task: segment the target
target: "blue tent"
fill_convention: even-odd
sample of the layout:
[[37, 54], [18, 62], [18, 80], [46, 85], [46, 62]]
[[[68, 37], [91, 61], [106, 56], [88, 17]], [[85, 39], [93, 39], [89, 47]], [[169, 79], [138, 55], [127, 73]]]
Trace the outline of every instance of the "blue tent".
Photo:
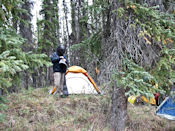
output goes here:
[[175, 96], [169, 96], [171, 97], [167, 97], [157, 109], [156, 112], [157, 115], [162, 116], [170, 120], [175, 120]]

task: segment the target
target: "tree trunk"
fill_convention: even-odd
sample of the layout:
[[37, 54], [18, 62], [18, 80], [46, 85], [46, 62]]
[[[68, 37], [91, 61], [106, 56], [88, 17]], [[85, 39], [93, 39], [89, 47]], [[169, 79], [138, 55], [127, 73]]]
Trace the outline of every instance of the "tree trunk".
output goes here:
[[[81, 41], [80, 26], [80, 17], [81, 19], [80, 12], [81, 14], [80, 9], [81, 8], [80, 5], [81, 2], [78, 0], [71, 0], [71, 15], [72, 21], [71, 25], [72, 29], [72, 33], [70, 35], [70, 46], [74, 44], [76, 44], [80, 42]], [[78, 51], [72, 51], [70, 55], [70, 65], [80, 65], [80, 52]]]
[[[42, 34], [41, 32], [41, 37], [38, 44], [41, 48], [42, 47], [40, 51], [41, 53], [45, 53], [48, 56], [55, 50], [57, 45], [60, 43], [59, 40], [59, 24], [58, 19], [59, 21], [58, 10], [58, 0], [43, 0], [42, 4], [42, 9], [40, 12], [43, 16], [43, 22], [39, 24], [41, 24], [41, 28]], [[35, 82], [34, 85], [38, 87], [49, 86], [52, 82], [52, 68], [47, 68], [46, 70], [42, 67], [39, 69], [38, 70], [37, 76], [36, 78], [34, 73], [33, 76], [33, 82]]]
[[125, 129], [126, 122], [127, 118], [127, 99], [125, 95], [125, 89], [121, 87], [116, 89], [116, 86], [114, 86], [114, 89], [115, 89], [112, 96], [112, 103], [110, 115], [109, 122], [111, 126], [112, 130], [117, 131], [124, 131]]
[[63, 8], [65, 17], [66, 29], [66, 33], [67, 31], [66, 36], [67, 36], [66, 39], [66, 47], [67, 51], [68, 61], [70, 64], [70, 37], [68, 23], [68, 8], [65, 2], [65, 0], [63, 0]]
[[[20, 17], [22, 20], [21, 20], [19, 25], [20, 29], [20, 32], [21, 36], [27, 40], [26, 42], [27, 44], [31, 44], [32, 42], [32, 34], [31, 25], [32, 27], [31, 22], [32, 17], [31, 10], [31, 6], [34, 4], [29, 0], [23, 0], [24, 4], [22, 5], [22, 9], [24, 9], [28, 12], [26, 13], [22, 13], [21, 12]], [[30, 48], [26, 47], [25, 50], [27, 50]], [[27, 24], [25, 23], [26, 21], [27, 23]], [[25, 21], [22, 21], [23, 20]]]
[[[23, 0], [24, 4], [22, 4], [22, 9], [26, 10], [28, 12], [22, 13], [18, 16], [21, 18], [20, 24], [19, 22], [20, 32], [21, 36], [26, 39], [25, 43], [22, 48], [25, 52], [27, 52], [31, 50], [32, 50], [32, 45], [31, 45], [33, 40], [32, 39], [32, 29], [31, 18], [32, 20], [31, 8], [33, 4], [33, 2], [29, 0]], [[26, 71], [22, 73], [22, 82], [23, 84], [21, 86], [26, 89], [28, 89], [29, 83], [29, 77], [28, 73], [30, 73]]]

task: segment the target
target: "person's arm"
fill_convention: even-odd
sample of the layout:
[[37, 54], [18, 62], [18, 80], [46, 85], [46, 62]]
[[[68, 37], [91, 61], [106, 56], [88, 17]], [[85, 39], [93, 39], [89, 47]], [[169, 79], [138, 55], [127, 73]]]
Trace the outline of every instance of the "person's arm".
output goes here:
[[55, 51], [50, 57], [50, 58], [52, 62], [52, 63], [56, 62], [60, 60], [60, 58], [56, 53]]
[[68, 60], [65, 55], [64, 58], [66, 61], [65, 61], [68, 66], [69, 66]]

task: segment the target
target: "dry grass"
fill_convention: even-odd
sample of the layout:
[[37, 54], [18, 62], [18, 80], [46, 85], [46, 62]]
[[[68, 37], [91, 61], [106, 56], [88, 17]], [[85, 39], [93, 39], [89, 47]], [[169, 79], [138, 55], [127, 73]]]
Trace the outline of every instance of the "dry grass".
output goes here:
[[87, 96], [79, 95], [72, 95], [67, 98], [61, 98], [58, 96], [52, 96], [48, 94], [48, 88], [43, 89], [39, 89], [24, 91], [21, 93], [14, 93], [7, 97], [9, 102], [7, 103], [8, 109], [4, 112], [0, 112], [6, 114], [6, 122], [0, 124], [0, 130], [7, 130], [24, 131], [31, 130], [29, 131], [38, 130], [36, 131], [45, 130], [49, 130], [53, 131], [58, 130], [63, 131], [63, 130], [67, 131], [78, 130], [85, 130], [89, 129], [94, 130], [100, 130], [104, 129], [105, 121], [105, 115], [101, 114], [102, 110], [101, 105], [102, 107], [101, 101], [104, 97], [100, 96], [86, 95]]
[[[106, 123], [106, 120], [109, 109], [108, 107], [109, 103], [109, 99], [105, 96], [83, 95], [71, 95], [67, 98], [60, 98], [57, 96], [50, 96], [48, 93], [49, 88], [41, 88], [43, 89], [38, 89], [26, 91], [19, 93], [15, 93], [11, 94], [7, 97], [9, 101], [7, 104], [8, 108], [5, 112], [0, 112], [6, 114], [6, 122], [0, 124], [0, 130], [28, 131], [72, 131], [108, 131], [109, 129]], [[155, 108], [151, 106], [135, 106], [129, 105], [128, 112], [129, 116], [128, 125], [126, 130], [131, 131], [141, 130], [144, 131], [150, 130], [155, 131], [161, 130], [163, 131], [167, 130], [167, 131], [175, 129], [175, 123], [166, 120], [158, 117], [154, 115]]]
[[175, 121], [171, 121], [160, 117], [155, 114], [156, 108], [155, 106], [147, 105], [142, 105], [136, 106], [129, 104], [128, 105], [128, 117], [129, 115], [128, 124], [128, 128], [127, 126], [128, 131], [136, 131], [134, 130], [142, 131], [175, 131]]

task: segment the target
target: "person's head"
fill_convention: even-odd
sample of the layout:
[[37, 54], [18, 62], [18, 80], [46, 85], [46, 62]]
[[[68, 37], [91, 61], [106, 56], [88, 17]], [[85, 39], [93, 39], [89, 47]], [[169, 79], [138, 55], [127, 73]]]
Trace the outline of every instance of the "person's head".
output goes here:
[[57, 54], [60, 56], [64, 55], [65, 51], [65, 46], [62, 44], [58, 46], [57, 50]]

